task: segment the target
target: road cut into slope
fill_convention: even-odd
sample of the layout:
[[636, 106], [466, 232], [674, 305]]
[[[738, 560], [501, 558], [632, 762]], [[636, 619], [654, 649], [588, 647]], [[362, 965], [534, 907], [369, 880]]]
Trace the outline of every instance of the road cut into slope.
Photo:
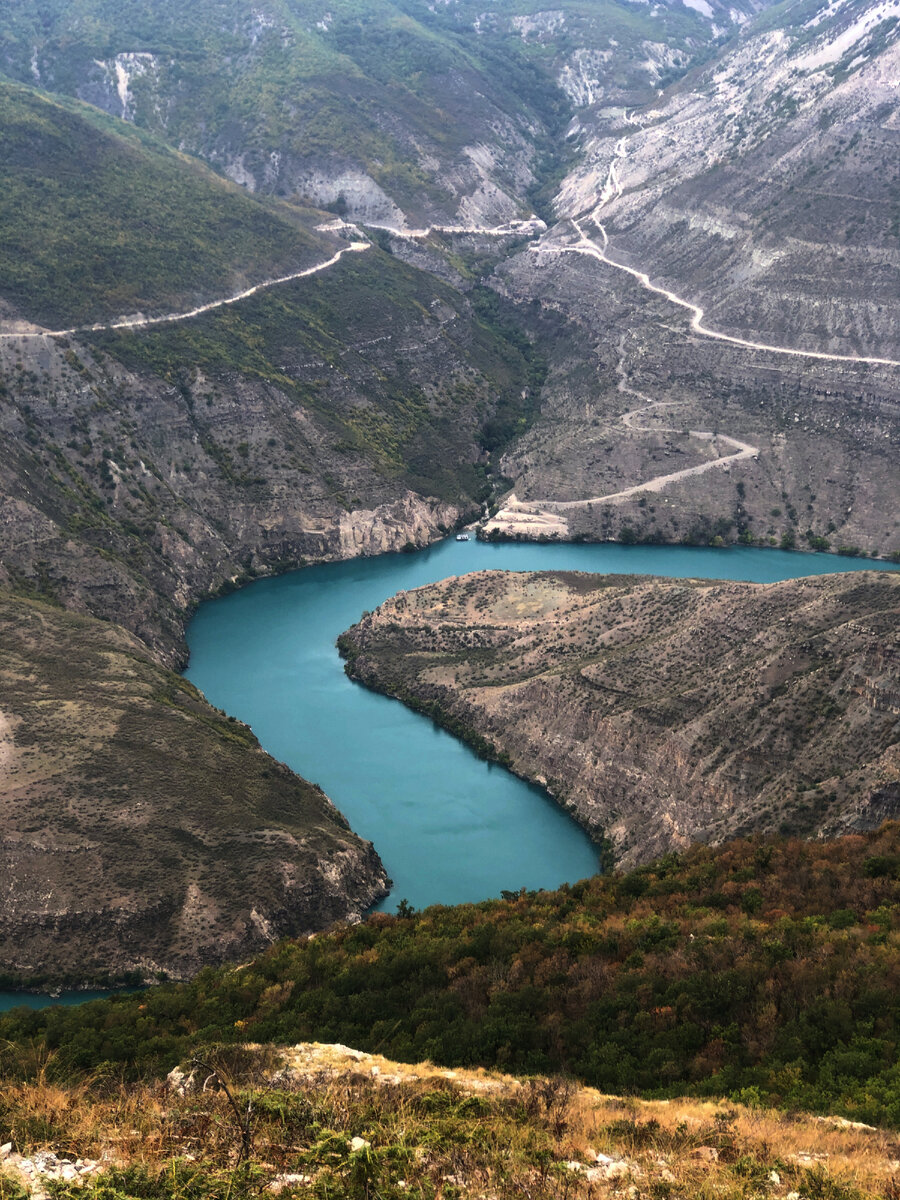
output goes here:
[[26, 337], [38, 337], [61, 338], [83, 333], [104, 332], [127, 329], [139, 329], [153, 326], [190, 320], [222, 307], [237, 303], [265, 290], [322, 272], [337, 264], [345, 253], [367, 251], [372, 244], [367, 241], [358, 241], [340, 249], [328, 260], [281, 277], [267, 279], [240, 292], [208, 303], [182, 313], [172, 313], [154, 317], [136, 316], [124, 318], [108, 323], [100, 323], [61, 330], [50, 330], [33, 327], [23, 328], [15, 332], [0, 332], [0, 338], [7, 340]]

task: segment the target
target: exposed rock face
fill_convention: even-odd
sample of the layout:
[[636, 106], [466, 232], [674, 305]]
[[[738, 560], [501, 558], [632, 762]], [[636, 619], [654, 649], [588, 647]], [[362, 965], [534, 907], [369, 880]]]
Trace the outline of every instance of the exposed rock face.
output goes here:
[[[365, 223], [384, 224], [402, 228], [405, 224], [404, 213], [375, 181], [357, 167], [349, 164], [343, 168], [336, 162], [298, 164], [287, 179], [264, 178], [264, 183], [270, 189], [277, 186], [282, 193], [294, 193], [325, 209], [340, 201], [351, 218]], [[244, 157], [226, 166], [225, 173], [239, 182], [245, 182], [255, 191], [259, 185], [253, 173], [247, 170]]]
[[[896, 460], [900, 449], [900, 354], [896, 302], [900, 250], [893, 189], [898, 167], [900, 42], [893, 4], [811, 5], [786, 23], [767, 15], [680, 84], [641, 106], [599, 108], [597, 63], [573, 58], [566, 86], [582, 106], [576, 126], [583, 152], [553, 201], [562, 223], [533, 250], [498, 269], [495, 285], [520, 299], [566, 315], [579, 331], [557, 345], [540, 421], [504, 460], [503, 473], [514, 481], [514, 495], [546, 518], [529, 524], [516, 506], [499, 515], [497, 528], [513, 534], [706, 542], [714, 538], [806, 545], [806, 535], [871, 551], [900, 550]], [[734, 438], [759, 452], [729, 463], [725, 446], [718, 467], [683, 476], [705, 449], [697, 435]], [[613, 264], [646, 273], [650, 282], [703, 309], [702, 327], [757, 344], [742, 347], [697, 335], [690, 309], [664, 298]], [[858, 364], [772, 353], [759, 346], [893, 360]], [[579, 501], [561, 511], [540, 501]]]
[[900, 259], [892, 191], [900, 159], [897, 136], [900, 120], [896, 83], [900, 57], [896, 6], [871, 2], [853, 5], [823, 5], [804, 22], [762, 22], [681, 87], [618, 122], [588, 122], [585, 158], [565, 181], [555, 204], [561, 217], [593, 212], [605, 226], [616, 256], [706, 307], [710, 324], [780, 345], [900, 358], [894, 282]]
[[266, 755], [246, 727], [209, 706], [191, 684], [150, 662], [143, 644], [119, 627], [0, 592], [0, 963], [5, 976], [79, 982], [130, 971], [184, 977], [209, 964], [255, 953], [281, 936], [304, 934], [356, 916], [387, 892], [386, 872], [371, 845], [355, 836], [324, 793]]
[[[479, 417], [497, 390], [461, 296], [426, 281], [424, 299], [430, 303], [376, 300], [359, 289], [345, 299], [341, 330], [347, 342], [339, 349], [310, 354], [290, 323], [283, 339], [269, 349], [281, 377], [275, 382], [216, 363], [206, 370], [180, 362], [166, 379], [142, 362], [123, 366], [133, 348], [126, 339], [105, 351], [94, 345], [32, 339], [0, 341], [0, 380], [9, 380], [9, 400], [0, 411], [0, 584], [28, 584], [69, 607], [114, 620], [133, 630], [170, 664], [183, 661], [182, 624], [195, 601], [222, 586], [307, 563], [423, 546], [448, 532], [463, 511], [474, 511]], [[193, 351], [189, 338], [164, 354]], [[409, 270], [388, 260], [389, 275]]]
[[386, 602], [341, 639], [352, 677], [421, 708], [524, 776], [541, 783], [593, 833], [608, 836], [622, 861], [635, 864], [697, 839], [715, 841], [740, 833], [786, 830], [825, 833], [878, 826], [900, 781], [898, 630], [900, 574], [867, 572], [819, 577], [769, 585], [647, 580], [573, 574], [480, 572], [399, 595]]
[[[900, 444], [900, 368], [820, 362], [743, 349], [692, 335], [687, 314], [661, 297], [650, 295], [635, 280], [590, 257], [551, 250], [575, 240], [562, 226], [540, 246], [508, 259], [494, 272], [494, 285], [524, 305], [523, 313], [539, 327], [542, 314], [562, 327], [551, 343], [551, 367], [538, 420], [503, 456], [502, 473], [513, 481], [515, 497], [563, 522], [562, 535], [705, 543], [716, 537], [777, 545], [784, 537], [801, 549], [810, 545], [806, 534], [827, 540], [832, 549], [854, 546], [873, 553], [900, 551], [900, 511], [897, 504], [897, 455]], [[721, 461], [700, 473], [681, 473], [713, 458]], [[516, 530], [509, 513], [502, 513], [500, 526]]]
[[449, 527], [459, 512], [452, 506], [435, 501], [428, 501], [408, 491], [402, 498], [392, 503], [383, 504], [376, 509], [340, 514], [339, 533], [340, 558], [366, 556], [411, 548], [421, 548], [441, 535], [442, 531]]

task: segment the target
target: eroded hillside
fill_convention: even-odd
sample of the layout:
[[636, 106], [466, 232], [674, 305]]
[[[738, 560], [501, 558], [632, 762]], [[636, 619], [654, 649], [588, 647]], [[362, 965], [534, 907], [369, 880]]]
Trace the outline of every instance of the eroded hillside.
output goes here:
[[900, 574], [878, 573], [826, 576], [766, 585], [657, 580], [558, 573], [477, 572], [396, 596], [344, 635], [340, 643], [352, 677], [415, 706], [523, 775], [546, 786], [595, 836], [609, 838], [617, 858], [632, 864], [697, 840], [716, 841], [740, 833], [788, 830], [825, 832], [876, 826], [900, 804], [900, 647], [897, 642]]
[[386, 874], [371, 844], [356, 837], [322, 790], [301, 780], [262, 751], [250, 730], [209, 705], [190, 683], [154, 664], [140, 640], [116, 626], [0, 591], [0, 973], [7, 981], [77, 983], [134, 975], [143, 978], [190, 975], [204, 965], [256, 952], [278, 937], [308, 932], [357, 915], [386, 892]]

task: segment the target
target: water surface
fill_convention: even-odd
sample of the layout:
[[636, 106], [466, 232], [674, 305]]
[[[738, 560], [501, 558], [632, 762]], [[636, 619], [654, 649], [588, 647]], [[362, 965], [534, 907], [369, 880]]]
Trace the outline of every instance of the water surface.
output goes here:
[[[326, 790], [358, 833], [373, 840], [395, 882], [388, 910], [404, 897], [417, 907], [439, 902], [449, 904], [498, 896], [503, 889], [553, 887], [596, 871], [596, 851], [585, 834], [542, 791], [483, 761], [428, 719], [347, 680], [333, 643], [339, 634], [395, 592], [485, 567], [518, 570], [558, 569], [767, 582], [832, 572], [892, 568], [874, 561], [739, 547], [722, 549], [650, 546], [458, 543], [451, 539], [424, 551], [320, 566], [257, 582], [228, 597], [203, 604], [187, 630], [191, 657], [187, 675], [213, 703], [251, 725], [265, 749]], [[104, 993], [75, 991], [61, 996], [0, 992], [0, 1011], [22, 1004], [32, 1007], [85, 1002]]]
[[596, 871], [596, 849], [578, 826], [549, 800], [542, 791], [485, 762], [427, 718], [347, 680], [333, 644], [339, 634], [395, 592], [485, 567], [519, 570], [555, 569], [768, 581], [873, 566], [862, 560], [738, 547], [725, 549], [645, 546], [457, 542], [451, 539], [420, 553], [390, 555], [310, 568], [253, 584], [231, 596], [202, 605], [187, 631], [191, 657], [187, 675], [213, 703], [251, 725], [265, 748], [302, 775], [320, 784], [349, 820], [354, 830], [374, 842], [395, 884], [386, 908], [405, 897], [416, 907], [478, 900], [521, 888], [551, 888]]
[[97, 990], [66, 991], [58, 993], [42, 993], [7, 991], [0, 991], [0, 1013], [18, 1007], [23, 1007], [34, 1010], [57, 1005], [64, 1006], [77, 1005], [93, 1000], [106, 998], [114, 994], [126, 994], [140, 989], [128, 988], [114, 992]]

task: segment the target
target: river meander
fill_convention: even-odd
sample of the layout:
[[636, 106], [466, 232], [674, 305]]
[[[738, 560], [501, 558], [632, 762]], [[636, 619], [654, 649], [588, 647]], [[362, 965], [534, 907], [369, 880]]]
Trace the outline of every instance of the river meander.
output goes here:
[[[427, 718], [347, 680], [334, 645], [338, 634], [395, 592], [481, 568], [552, 569], [765, 581], [868, 568], [887, 569], [887, 564], [854, 559], [748, 548], [719, 549], [654, 546], [459, 543], [451, 539], [416, 554], [397, 554], [319, 566], [256, 582], [229, 596], [202, 604], [188, 628], [190, 662], [186, 674], [214, 704], [252, 726], [264, 748], [303, 776], [320, 784], [349, 820], [354, 830], [374, 842], [395, 884], [386, 909], [405, 898], [416, 907], [497, 897], [503, 889], [553, 887], [595, 872], [596, 850], [582, 830], [537, 788], [482, 760]], [[14, 994], [0, 992], [0, 1011], [17, 1002]]]
[[542, 791], [477, 758], [466, 746], [419, 714], [347, 680], [334, 647], [336, 637], [362, 615], [396, 592], [480, 568], [559, 569], [772, 581], [788, 577], [860, 568], [861, 560], [744, 548], [723, 549], [639, 546], [458, 543], [451, 539], [420, 553], [390, 555], [316, 567], [256, 583], [228, 597], [202, 605], [187, 631], [191, 657], [187, 674], [211, 702], [251, 725], [267, 751], [322, 786], [360, 835], [373, 840], [395, 884], [387, 908], [406, 897], [415, 907], [471, 901], [499, 895], [502, 889], [553, 887], [585, 876], [596, 870], [596, 851], [584, 833]]

